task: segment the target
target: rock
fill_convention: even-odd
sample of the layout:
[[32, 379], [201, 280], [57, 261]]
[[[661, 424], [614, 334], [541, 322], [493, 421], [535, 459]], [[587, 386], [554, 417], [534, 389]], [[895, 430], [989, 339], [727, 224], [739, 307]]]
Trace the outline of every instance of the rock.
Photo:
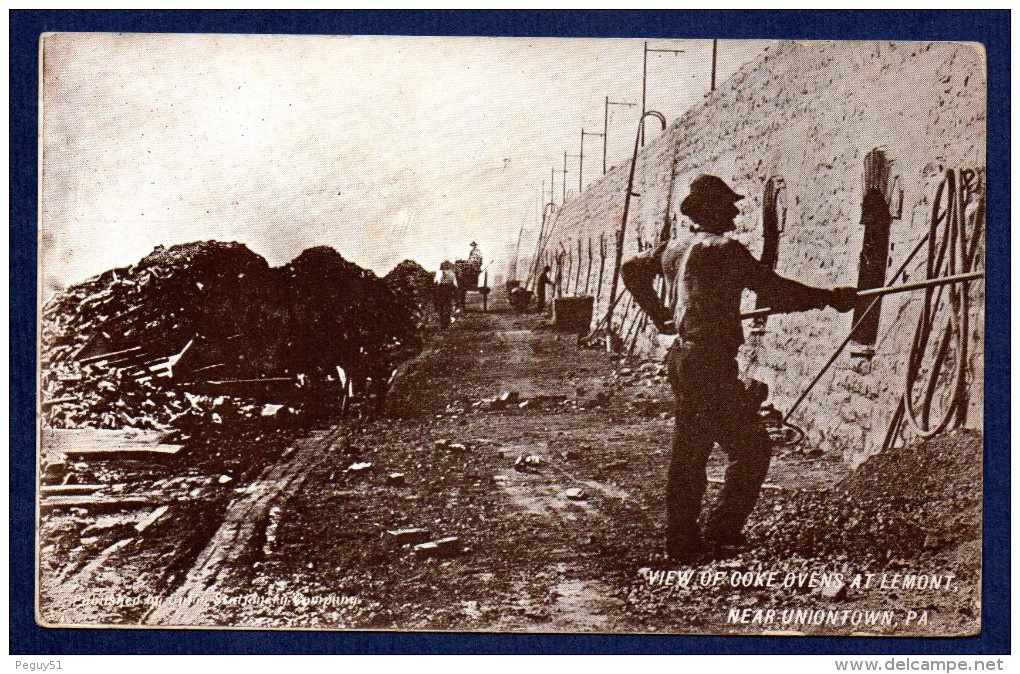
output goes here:
[[464, 452], [468, 450], [468, 448], [465, 444], [461, 443], [451, 443], [447, 445], [448, 450], [459, 452]]
[[395, 543], [402, 545], [404, 544], [417, 543], [427, 540], [430, 534], [426, 529], [418, 528], [404, 528], [406, 529], [390, 530], [386, 532]]
[[626, 468], [629, 464], [628, 460], [624, 459], [619, 460], [615, 461], [609, 463], [604, 466], [604, 469], [609, 470], [616, 470]]
[[502, 391], [495, 400], [506, 406], [517, 404], [520, 399], [519, 392], [511, 390], [512, 391]]
[[372, 468], [373, 464], [370, 462], [358, 462], [353, 464], [347, 468], [348, 472], [358, 473], [366, 471]]
[[442, 438], [444, 439], [439, 439], [435, 441], [435, 447], [441, 449], [445, 449], [450, 443], [449, 439]]
[[419, 544], [414, 546], [415, 553], [421, 556], [426, 557], [448, 558], [457, 555], [460, 551], [459, 537], [447, 537], [441, 539]]
[[531, 454], [532, 455], [525, 455], [518, 456], [513, 465], [514, 468], [519, 471], [524, 472], [535, 469], [541, 465], [542, 461], [539, 456]]
[[231, 476], [227, 475], [220, 475], [218, 479], [218, 483], [221, 484], [226, 484], [232, 481], [233, 479]]
[[587, 496], [586, 492], [582, 489], [577, 487], [572, 487], [574, 488], [569, 488], [564, 491], [564, 495], [571, 500], [586, 500]]
[[526, 409], [529, 405], [530, 400], [523, 400], [518, 404], [518, 408], [522, 409]]
[[393, 486], [403, 486], [406, 484], [405, 473], [390, 473], [386, 479], [386, 483]]

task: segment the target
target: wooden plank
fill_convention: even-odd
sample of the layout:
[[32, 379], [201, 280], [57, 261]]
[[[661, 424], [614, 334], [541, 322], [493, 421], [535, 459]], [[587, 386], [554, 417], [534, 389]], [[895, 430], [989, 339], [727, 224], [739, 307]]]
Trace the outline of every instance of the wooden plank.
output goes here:
[[65, 403], [73, 402], [77, 402], [80, 398], [77, 396], [67, 396], [49, 400], [43, 400], [41, 404], [44, 407]]
[[42, 496], [48, 496], [86, 494], [91, 494], [102, 489], [108, 485], [101, 484], [69, 484], [65, 485], [42, 485], [40, 489]]
[[178, 444], [163, 444], [159, 441], [167, 434], [163, 431], [92, 429], [43, 429], [41, 435], [41, 447], [44, 452], [59, 452], [69, 457], [82, 458], [132, 458], [175, 455], [184, 447]]
[[134, 346], [129, 348], [110, 352], [87, 357], [80, 360], [81, 364], [86, 364], [110, 359], [129, 354], [141, 352], [142, 348], [139, 346]]
[[140, 533], [157, 521], [168, 511], [169, 507], [170, 506], [164, 505], [156, 509], [148, 515], [137, 522], [134, 526], [135, 530]]

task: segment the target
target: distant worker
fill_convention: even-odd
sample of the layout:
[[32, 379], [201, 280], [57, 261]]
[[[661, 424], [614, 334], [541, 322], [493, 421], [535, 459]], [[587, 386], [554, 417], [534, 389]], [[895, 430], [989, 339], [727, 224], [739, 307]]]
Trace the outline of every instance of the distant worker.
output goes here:
[[553, 283], [549, 275], [551, 271], [551, 267], [547, 264], [542, 271], [537, 281], [536, 289], [537, 293], [537, 308], [539, 312], [544, 312], [546, 305], [546, 290]]
[[454, 265], [448, 261], [441, 262], [440, 268], [435, 277], [434, 302], [437, 313], [440, 330], [448, 328], [452, 321], [452, 309], [459, 295], [458, 286]]
[[[722, 556], [747, 542], [742, 530], [757, 500], [771, 457], [769, 438], [758, 417], [758, 409], [769, 393], [762, 382], [743, 383], [738, 379], [737, 352], [744, 340], [740, 307], [742, 290], [751, 289], [777, 313], [831, 307], [843, 312], [853, 309], [857, 296], [854, 288], [820, 289], [781, 277], [754, 257], [743, 244], [725, 234], [735, 229], [734, 219], [740, 212], [735, 202], [743, 198], [715, 175], [697, 176], [679, 210], [695, 223], [690, 235], [672, 239], [627, 261], [621, 268], [623, 281], [640, 307], [649, 315], [661, 334], [678, 334], [667, 354], [668, 377], [677, 402], [673, 448], [666, 488], [666, 551], [675, 562], [692, 563], [710, 554]], [[706, 465], [714, 442], [718, 442], [730, 459], [721, 493], [701, 532], [698, 522], [706, 486]], [[666, 308], [652, 285], [657, 274], [664, 275], [674, 306]]]

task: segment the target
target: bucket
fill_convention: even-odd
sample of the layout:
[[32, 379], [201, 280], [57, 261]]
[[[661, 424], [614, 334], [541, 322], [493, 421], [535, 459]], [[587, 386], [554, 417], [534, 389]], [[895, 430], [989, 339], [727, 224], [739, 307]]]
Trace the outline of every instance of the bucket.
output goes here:
[[585, 334], [589, 331], [593, 314], [594, 298], [590, 296], [566, 296], [555, 298], [553, 302], [553, 323], [556, 330], [570, 333]]

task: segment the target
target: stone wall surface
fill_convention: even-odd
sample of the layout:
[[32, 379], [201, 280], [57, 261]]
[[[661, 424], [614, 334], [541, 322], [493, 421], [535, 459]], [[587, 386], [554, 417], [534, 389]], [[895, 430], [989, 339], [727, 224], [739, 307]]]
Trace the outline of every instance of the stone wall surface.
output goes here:
[[[780, 237], [778, 273], [818, 286], [856, 285], [864, 229], [861, 223], [864, 157], [878, 147], [890, 160], [894, 211], [902, 189], [902, 215], [892, 221], [887, 279], [927, 230], [936, 190], [946, 170], [968, 168], [983, 172], [985, 161], [986, 73], [983, 47], [967, 43], [780, 42], [742, 69], [659, 135], [655, 119], [648, 122], [648, 143], [638, 156], [631, 204], [624, 244], [624, 259], [656, 240], [667, 212], [677, 220], [674, 235], [684, 236], [690, 224], [678, 211], [691, 179], [702, 173], [716, 174], [745, 196], [735, 236], [760, 254], [762, 192], [769, 177], [783, 177], [787, 215]], [[905, 361], [919, 313], [919, 292], [885, 298], [873, 358], [843, 354], [796, 412], [793, 420], [804, 427], [815, 444], [856, 459], [879, 448], [904, 386]], [[787, 409], [851, 328], [852, 316], [828, 310], [770, 317], [763, 334], [750, 335], [740, 357], [746, 374], [770, 384], [776, 406]], [[615, 232], [620, 225], [630, 162], [615, 167], [558, 211], [548, 250], [577, 251], [577, 240], [596, 242], [606, 235], [610, 248], [595, 318], [605, 315], [613, 270]], [[981, 427], [983, 375], [983, 285], [973, 284], [969, 427]], [[624, 332], [638, 313], [624, 297], [614, 311], [613, 325]], [[656, 352], [655, 330], [647, 325], [635, 341], [638, 352]], [[924, 278], [925, 248], [907, 269], [906, 281]], [[668, 208], [671, 178], [674, 192]], [[753, 308], [753, 294], [744, 299]]]

